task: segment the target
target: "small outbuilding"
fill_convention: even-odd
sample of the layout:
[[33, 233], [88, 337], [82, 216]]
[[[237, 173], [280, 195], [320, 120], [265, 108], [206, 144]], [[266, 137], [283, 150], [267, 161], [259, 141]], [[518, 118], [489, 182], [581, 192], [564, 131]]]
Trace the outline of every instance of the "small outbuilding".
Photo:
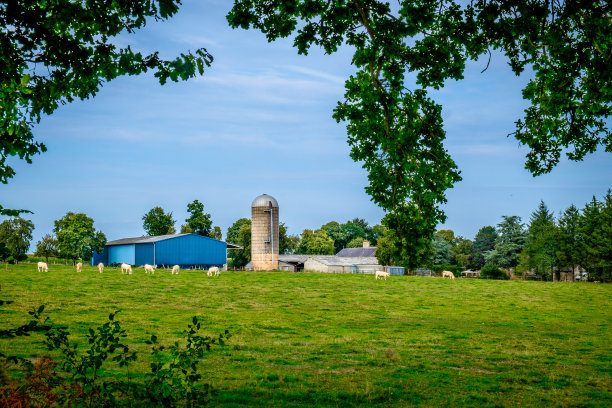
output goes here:
[[101, 254], [94, 253], [92, 260], [92, 265], [102, 262], [106, 265], [125, 263], [132, 265], [141, 265], [148, 264], [162, 266], [179, 265], [183, 268], [207, 268], [213, 266], [222, 267], [227, 261], [227, 247], [232, 248], [237, 246], [215, 239], [195, 234], [181, 234], [127, 238], [108, 242]]

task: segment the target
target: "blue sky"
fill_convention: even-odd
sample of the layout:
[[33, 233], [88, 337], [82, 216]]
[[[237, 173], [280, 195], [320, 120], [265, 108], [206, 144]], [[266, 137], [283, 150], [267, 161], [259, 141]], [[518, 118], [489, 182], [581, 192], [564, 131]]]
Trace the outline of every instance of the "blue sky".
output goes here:
[[[120, 78], [105, 85], [95, 98], [62, 106], [52, 116], [44, 117], [33, 133], [48, 146], [48, 152], [34, 158], [34, 164], [11, 160], [18, 175], [6, 185], [0, 185], [1, 205], [10, 208], [28, 208], [35, 213], [27, 216], [35, 225], [33, 244], [53, 229], [53, 222], [69, 211], [87, 213], [110, 240], [143, 235], [142, 215], [156, 205], [174, 213], [177, 229], [185, 222], [186, 204], [198, 198], [224, 232], [237, 219], [250, 216], [251, 199], [264, 192], [278, 199], [281, 219], [293, 235], [333, 220], [341, 222], [357, 217], [377, 225], [384, 214], [366, 195], [367, 173], [349, 158], [345, 127], [331, 118], [332, 110], [344, 94], [344, 81], [355, 69], [350, 65], [351, 49], [343, 49], [331, 56], [313, 48], [309, 56], [299, 56], [290, 39], [269, 44], [261, 32], [229, 29], [224, 16], [232, 5], [228, 0], [206, 1], [186, 0], [178, 15], [167, 22], [152, 22], [137, 34], [118, 38], [118, 43], [146, 53], [158, 49], [163, 57], [173, 58], [182, 51], [205, 47], [216, 57], [211, 68], [201, 77], [184, 82], [160, 85], [152, 75]], [[471, 63], [462, 82], [451, 82], [432, 95], [442, 105], [447, 135], [446, 146], [462, 172], [463, 181], [448, 191], [447, 222], [439, 227], [453, 229], [456, 234], [472, 239], [481, 226], [498, 224], [502, 215], [518, 215], [526, 221], [542, 199], [556, 215], [573, 203], [580, 208], [595, 195], [599, 200], [612, 185], [612, 155], [601, 151], [578, 163], [563, 160], [551, 174], [533, 178], [524, 168], [525, 149], [509, 136], [525, 105], [520, 92], [528, 78], [513, 75], [502, 56], [494, 55], [488, 70], [481, 74], [487, 60]]]

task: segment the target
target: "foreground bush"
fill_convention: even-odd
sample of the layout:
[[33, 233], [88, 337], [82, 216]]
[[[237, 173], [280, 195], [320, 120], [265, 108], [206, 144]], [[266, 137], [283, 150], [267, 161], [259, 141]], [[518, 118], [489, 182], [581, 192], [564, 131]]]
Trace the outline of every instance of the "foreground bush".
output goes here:
[[480, 273], [481, 278], [487, 279], [508, 280], [509, 276], [501, 269], [495, 265], [491, 264], [485, 264], [481, 270], [481, 275]]
[[[201, 325], [197, 317], [193, 317], [192, 322], [184, 332], [185, 346], [181, 346], [178, 341], [168, 347], [158, 345], [156, 336], [152, 335], [146, 343], [152, 345], [152, 352], [155, 362], [151, 364], [151, 372], [137, 377], [145, 379], [137, 382], [128, 374], [127, 380], [100, 379], [100, 372], [113, 364], [119, 367], [128, 367], [138, 356], [123, 342], [128, 335], [115, 318], [118, 311], [111, 313], [107, 322], [95, 329], [90, 328], [87, 337], [89, 347], [81, 350], [76, 343], [70, 344], [67, 327], [51, 324], [40, 316], [45, 308], [41, 306], [38, 310], [31, 312], [32, 320], [27, 324], [10, 330], [0, 330], [0, 338], [17, 338], [35, 331], [44, 331], [46, 349], [59, 352], [60, 356], [56, 360], [45, 356], [34, 363], [17, 357], [0, 355], [3, 364], [0, 369], [0, 406], [17, 407], [81, 406], [88, 407], [199, 407], [209, 403], [213, 390], [209, 385], [201, 383], [202, 377], [198, 372], [198, 366], [204, 355], [215, 344], [223, 345], [230, 336], [227, 330], [215, 338], [198, 335]], [[0, 301], [0, 305], [11, 302]]]

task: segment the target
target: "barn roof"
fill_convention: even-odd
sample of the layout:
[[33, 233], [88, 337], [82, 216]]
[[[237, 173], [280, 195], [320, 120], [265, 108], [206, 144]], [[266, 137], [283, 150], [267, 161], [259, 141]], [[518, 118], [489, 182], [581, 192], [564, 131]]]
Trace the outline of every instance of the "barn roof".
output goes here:
[[376, 247], [362, 247], [358, 248], [345, 248], [338, 252], [337, 256], [342, 257], [374, 257], [375, 255]]
[[[174, 234], [154, 236], [150, 236], [129, 238], [125, 238], [117, 240], [107, 242], [106, 246], [124, 245], [135, 244], [152, 243], [160, 241], [188, 235], [196, 235], [189, 233], [184, 233], [180, 234]], [[228, 248], [240, 248], [242, 247], [230, 243], [226, 243]], [[213, 239], [215, 238], [207, 237]]]

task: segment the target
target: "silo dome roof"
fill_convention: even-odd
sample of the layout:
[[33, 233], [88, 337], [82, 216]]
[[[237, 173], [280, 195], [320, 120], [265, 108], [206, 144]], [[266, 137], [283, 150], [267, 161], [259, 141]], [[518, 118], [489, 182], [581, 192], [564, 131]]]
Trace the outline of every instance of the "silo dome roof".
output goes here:
[[271, 202], [273, 208], [274, 207], [278, 207], [278, 203], [275, 198], [271, 196], [266, 194], [262, 194], [254, 199], [252, 203], [252, 207], [269, 207]]

